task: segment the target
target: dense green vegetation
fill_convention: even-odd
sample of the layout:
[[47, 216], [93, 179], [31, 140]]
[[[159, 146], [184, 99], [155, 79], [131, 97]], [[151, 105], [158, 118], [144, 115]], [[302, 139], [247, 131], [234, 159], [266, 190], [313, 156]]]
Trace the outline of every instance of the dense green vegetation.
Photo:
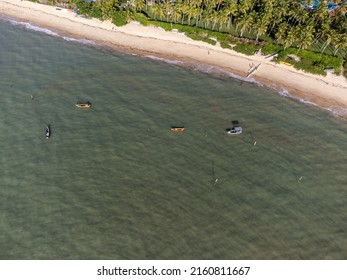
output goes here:
[[[145, 25], [152, 24], [160, 26], [166, 30], [176, 29], [196, 40], [201, 40], [216, 45], [216, 40], [225, 48], [232, 48], [236, 51], [249, 55], [260, 49], [264, 55], [278, 53], [277, 59], [289, 62], [297, 68], [314, 73], [325, 75], [324, 69], [335, 69], [336, 73], [340, 73], [343, 62], [347, 60], [347, 35], [346, 2], [329, 14], [327, 8], [327, 1], [320, 1], [316, 10], [309, 10], [304, 8], [299, 1], [283, 0], [180, 0], [173, 1], [165, 0], [150, 1], [146, 0], [99, 0], [89, 3], [79, 0], [53, 1], [60, 2], [78, 9], [79, 13], [91, 17], [96, 17], [102, 19], [112, 19], [113, 23], [119, 26], [123, 25], [132, 20], [136, 20]], [[298, 57], [300, 61], [291, 61], [293, 53]]]

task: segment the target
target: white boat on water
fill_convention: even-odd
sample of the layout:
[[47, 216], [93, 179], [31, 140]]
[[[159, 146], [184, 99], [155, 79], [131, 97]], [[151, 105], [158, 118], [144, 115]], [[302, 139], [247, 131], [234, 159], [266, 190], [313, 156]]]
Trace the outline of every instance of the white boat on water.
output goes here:
[[243, 131], [242, 127], [238, 126], [234, 127], [226, 129], [226, 133], [229, 134], [233, 134], [231, 135], [237, 134], [241, 134]]

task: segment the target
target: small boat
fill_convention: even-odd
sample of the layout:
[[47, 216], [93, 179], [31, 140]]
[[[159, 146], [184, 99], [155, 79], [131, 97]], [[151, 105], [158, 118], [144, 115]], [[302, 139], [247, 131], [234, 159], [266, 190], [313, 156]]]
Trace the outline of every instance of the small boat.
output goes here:
[[227, 134], [241, 134], [243, 130], [242, 127], [238, 126], [237, 127], [227, 128], [226, 131]]
[[294, 66], [292, 64], [284, 61], [279, 61], [279, 63], [287, 66]]
[[186, 129], [183, 127], [171, 127], [171, 131], [176, 132], [182, 132]]
[[81, 102], [79, 100], [76, 104], [76, 107], [81, 108], [90, 108], [92, 105], [89, 101], [85, 102]]
[[45, 135], [46, 139], [49, 139], [51, 135], [51, 132], [50, 125], [47, 125], [47, 126], [45, 130]]
[[233, 134], [231, 135], [237, 134], [241, 134], [243, 130], [238, 120], [233, 120], [232, 122], [231, 120], [232, 126], [232, 128], [227, 128], [226, 131], [227, 134]]

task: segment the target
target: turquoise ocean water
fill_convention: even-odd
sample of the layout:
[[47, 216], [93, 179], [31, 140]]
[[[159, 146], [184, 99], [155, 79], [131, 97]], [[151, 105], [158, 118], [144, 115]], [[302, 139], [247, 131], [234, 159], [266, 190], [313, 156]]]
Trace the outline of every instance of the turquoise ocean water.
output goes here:
[[[92, 45], [57, 36], [49, 31], [39, 32], [32, 26], [18, 25], [6, 20], [0, 20], [0, 141], [1, 145], [0, 178], [0, 259], [347, 259], [347, 122], [320, 109], [282, 96], [255, 84], [240, 81], [227, 76], [198, 71], [155, 59], [108, 51]], [[224, 132], [232, 120], [239, 120], [245, 132], [239, 136], [228, 136]], [[91, 109], [76, 109], [75, 102], [79, 100], [89, 100], [93, 105]], [[184, 126], [187, 130], [180, 135], [170, 131], [171, 125]], [[52, 136], [48, 141], [44, 136], [46, 124], [51, 124]]]

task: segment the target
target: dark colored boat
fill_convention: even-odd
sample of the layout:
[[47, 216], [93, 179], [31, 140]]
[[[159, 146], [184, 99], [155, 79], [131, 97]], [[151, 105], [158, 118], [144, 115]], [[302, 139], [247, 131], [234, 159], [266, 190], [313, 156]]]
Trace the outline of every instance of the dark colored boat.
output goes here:
[[45, 135], [46, 139], [49, 139], [51, 135], [51, 130], [50, 125], [47, 125], [46, 129], [45, 130]]

